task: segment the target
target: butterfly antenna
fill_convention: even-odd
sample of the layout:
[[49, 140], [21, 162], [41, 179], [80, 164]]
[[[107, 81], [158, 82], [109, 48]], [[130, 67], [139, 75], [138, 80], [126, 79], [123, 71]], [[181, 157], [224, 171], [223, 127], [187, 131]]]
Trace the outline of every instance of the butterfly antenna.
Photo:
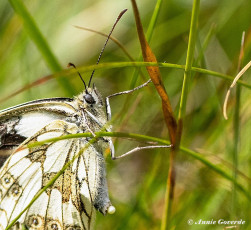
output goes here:
[[81, 75], [74, 64], [72, 63], [68, 63], [68, 67], [72, 66], [72, 67], [76, 69], [79, 76], [84, 84], [85, 88], [85, 91], [87, 89], [86, 84]]
[[[120, 19], [127, 10], [126, 8], [125, 10], [121, 11], [114, 24], [108, 36], [107, 37], [107, 38], [103, 47], [99, 55], [96, 65], [98, 65], [99, 62], [106, 46], [111, 35], [116, 25]], [[92, 73], [88, 84], [88, 88], [89, 88], [92, 80], [93, 74], [94, 76], [95, 68]]]

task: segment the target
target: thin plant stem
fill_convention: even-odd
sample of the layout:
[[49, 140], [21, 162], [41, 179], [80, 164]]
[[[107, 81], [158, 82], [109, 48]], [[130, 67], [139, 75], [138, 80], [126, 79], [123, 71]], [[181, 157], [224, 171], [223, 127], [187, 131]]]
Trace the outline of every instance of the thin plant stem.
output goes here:
[[[119, 68], [130, 67], [137, 67], [154, 66], [158, 66], [164, 68], [170, 68], [183, 70], [186, 67], [183, 65], [181, 65], [169, 63], [164, 63], [142, 62], [112, 62], [110, 63], [101, 63], [97, 66], [95, 65], [83, 66], [78, 67], [78, 71], [81, 72], [88, 72], [92, 71], [94, 67], [98, 70], [102, 70]], [[69, 77], [74, 75], [78, 72], [74, 69], [68, 69], [56, 73], [51, 75], [46, 76], [35, 81], [17, 90], [3, 98], [0, 99], [0, 103], [1, 103], [7, 100], [12, 97], [17, 95], [31, 88], [42, 84], [52, 79], [57, 78], [61, 78], [59, 77], [65, 76]], [[216, 77], [232, 82], [235, 79], [232, 76], [213, 71], [201, 68], [195, 67], [191, 67], [191, 71], [200, 73], [211, 76]], [[240, 85], [249, 89], [251, 89], [251, 85], [242, 80], [238, 80], [236, 83]]]
[[[236, 182], [237, 178], [238, 160], [239, 143], [240, 139], [239, 137], [240, 135], [240, 103], [241, 93], [241, 89], [240, 85], [237, 85], [236, 90], [236, 102], [234, 115], [233, 124], [234, 131], [233, 138], [233, 144], [234, 142], [233, 150], [233, 154], [232, 158], [233, 164], [233, 178]], [[232, 185], [232, 209], [233, 217], [236, 218], [237, 216], [237, 202], [238, 204], [237, 196], [236, 185], [234, 182]]]
[[186, 106], [188, 94], [189, 80], [189, 79], [191, 75], [192, 66], [194, 58], [194, 54], [196, 39], [197, 27], [199, 11], [200, 0], [194, 0], [192, 14], [191, 22], [189, 39], [187, 55], [185, 68], [181, 96], [179, 109], [178, 120], [183, 120], [185, 116], [186, 112]]
[[[240, 112], [241, 86], [237, 84], [236, 89], [236, 102], [234, 114], [233, 125], [234, 132], [233, 137], [233, 144], [234, 142], [233, 150], [233, 154], [232, 158], [233, 162], [233, 180], [237, 181], [238, 159], [239, 142], [240, 140], [239, 135], [240, 137]], [[232, 208], [233, 218], [237, 218], [237, 204], [238, 204], [236, 187], [235, 183], [232, 183]], [[238, 72], [241, 70], [242, 66], [242, 61], [244, 57], [244, 47], [245, 33], [243, 32], [242, 36], [240, 53], [239, 58], [237, 70]]]
[[200, 0], [194, 0], [193, 5], [191, 21], [190, 27], [189, 38], [188, 48], [185, 69], [183, 83], [180, 102], [178, 117], [178, 124], [174, 146], [171, 150], [170, 155], [169, 172], [167, 182], [167, 186], [165, 200], [165, 208], [162, 219], [161, 230], [170, 229], [171, 225], [170, 223], [171, 219], [172, 211], [172, 206], [174, 198], [175, 180], [175, 158], [178, 152], [182, 134], [183, 122], [186, 112], [186, 105], [188, 94], [188, 90], [189, 82], [191, 75], [191, 71], [194, 58], [194, 53], [196, 40], [197, 28], [199, 12]]
[[[180, 145], [179, 148], [180, 151], [186, 154], [194, 159], [199, 161], [218, 174], [224, 178], [236, 184], [236, 187], [247, 196], [247, 197], [251, 202], [251, 196], [247, 190], [232, 177], [231, 174], [227, 173], [226, 170], [222, 169], [222, 167], [218, 165], [213, 163], [205, 157], [206, 156], [202, 153], [197, 152]], [[153, 143], [157, 144], [168, 145], [170, 144], [170, 141], [163, 139], [145, 135], [133, 133], [115, 132], [106, 132], [100, 131], [102, 132], [95, 132], [96, 137], [103, 137], [107, 136], [110, 137], [114, 137], [125, 138], [135, 140], [141, 142], [153, 144]], [[62, 140], [74, 138], [92, 137], [94, 136], [90, 133], [79, 133], [75, 134], [70, 134], [59, 137], [53, 138], [38, 142], [32, 143], [27, 146], [29, 148], [40, 146], [46, 143], [48, 143]], [[241, 172], [238, 172], [239, 175], [245, 175]], [[249, 183], [247, 178], [247, 183]]]

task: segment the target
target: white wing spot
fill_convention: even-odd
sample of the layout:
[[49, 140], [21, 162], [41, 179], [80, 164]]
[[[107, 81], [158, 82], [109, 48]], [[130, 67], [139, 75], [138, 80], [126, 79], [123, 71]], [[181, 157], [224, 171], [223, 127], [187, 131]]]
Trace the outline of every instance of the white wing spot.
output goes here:
[[15, 164], [23, 158], [29, 154], [29, 149], [26, 148], [21, 150], [18, 150], [19, 148], [15, 151], [15, 154], [11, 157], [9, 162], [8, 167], [9, 168]]
[[22, 116], [20, 121], [18, 125], [16, 126], [16, 130], [18, 134], [27, 137], [29, 137], [33, 135], [51, 122], [59, 118], [57, 116], [53, 116], [53, 114], [47, 113], [43, 113], [43, 115], [42, 116], [41, 112], [29, 112], [31, 113], [27, 113]]
[[44, 141], [52, 138], [59, 137], [63, 134], [61, 133], [56, 131], [54, 132], [47, 132], [42, 134], [37, 137], [37, 141]]

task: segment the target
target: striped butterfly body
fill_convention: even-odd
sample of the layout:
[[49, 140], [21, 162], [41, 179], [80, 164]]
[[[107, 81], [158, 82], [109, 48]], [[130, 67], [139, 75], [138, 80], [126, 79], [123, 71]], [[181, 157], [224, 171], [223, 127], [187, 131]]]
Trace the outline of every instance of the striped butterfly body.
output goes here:
[[[100, 94], [95, 87], [89, 88], [73, 99], [65, 98], [58, 98], [33, 101], [4, 110], [0, 112], [0, 149], [2, 153], [13, 151], [11, 155], [5, 162], [0, 171], [0, 230], [5, 229], [20, 212], [30, 203], [32, 199], [63, 167], [69, 161], [85, 147], [89, 140], [88, 138], [78, 138], [61, 140], [57, 142], [47, 143], [41, 146], [26, 148], [27, 144], [69, 134], [100, 131], [106, 124], [110, 115], [106, 114], [104, 103]], [[103, 153], [105, 148], [109, 147], [113, 152], [113, 146], [110, 138], [100, 138], [94, 143], [88, 146], [84, 151], [59, 177], [51, 187], [41, 194], [38, 198], [22, 215], [18, 220], [15, 226], [18, 230], [24, 226], [29, 229], [92, 229], [95, 217], [95, 209], [99, 210], [102, 214], [111, 213], [115, 210], [109, 199]], [[104, 129], [109, 131], [111, 127], [109, 126]]]

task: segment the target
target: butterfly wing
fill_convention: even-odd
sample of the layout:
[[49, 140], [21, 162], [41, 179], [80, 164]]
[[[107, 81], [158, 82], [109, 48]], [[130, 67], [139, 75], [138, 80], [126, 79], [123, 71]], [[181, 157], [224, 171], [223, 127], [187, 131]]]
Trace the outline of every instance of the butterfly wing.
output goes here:
[[55, 120], [66, 120], [66, 118], [72, 117], [75, 112], [76, 114], [76, 109], [74, 106], [73, 99], [67, 98], [55, 98], [51, 99], [46, 99], [33, 101], [9, 108], [1, 111], [0, 114], [0, 168], [4, 162], [18, 145], [19, 145], [27, 138], [33, 135], [41, 129], [46, 125]]
[[[94, 206], [105, 214], [111, 204], [108, 195], [105, 174], [104, 160], [102, 154], [102, 147], [103, 143], [97, 143], [94, 145], [90, 145], [56, 181], [55, 183], [40, 196], [18, 220], [20, 224], [23, 224], [30, 229], [91, 229], [94, 223], [95, 213]], [[1, 181], [0, 186], [0, 229], [5, 229], [18, 214], [29, 204], [32, 199], [56, 174], [70, 160], [85, 146], [88, 140], [84, 139], [68, 139], [28, 149], [25, 145], [53, 137], [57, 137], [68, 134], [73, 134], [78, 132], [79, 128], [74, 124], [59, 120], [55, 120], [46, 126], [29, 138], [21, 145], [17, 149], [5, 163], [0, 172]]]

